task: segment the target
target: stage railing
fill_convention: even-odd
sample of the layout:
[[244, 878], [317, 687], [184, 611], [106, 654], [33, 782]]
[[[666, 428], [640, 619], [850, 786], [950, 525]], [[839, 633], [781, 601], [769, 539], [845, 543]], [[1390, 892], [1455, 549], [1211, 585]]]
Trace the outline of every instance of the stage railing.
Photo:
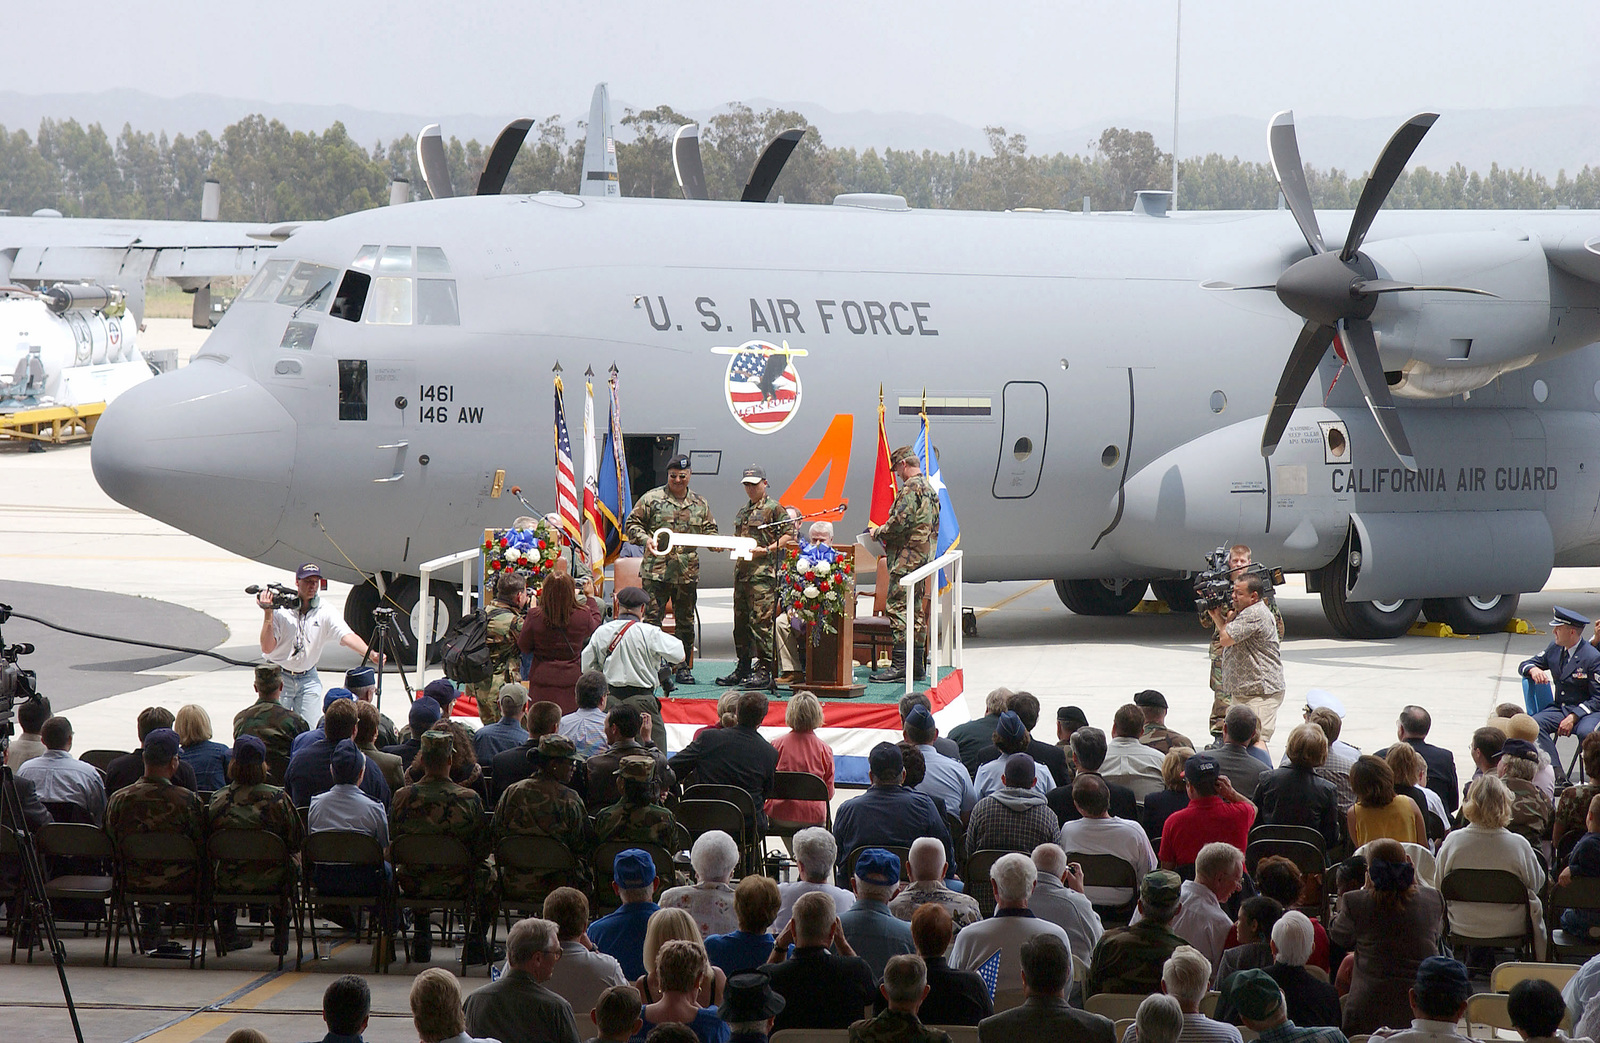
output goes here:
[[426, 684], [427, 648], [431, 641], [437, 620], [437, 611], [431, 603], [430, 593], [430, 581], [433, 573], [460, 563], [462, 570], [461, 595], [463, 616], [471, 613], [474, 594], [474, 567], [483, 552], [480, 547], [423, 562], [419, 568], [420, 577], [419, 599], [412, 621], [412, 632], [417, 641], [416, 679], [414, 685], [419, 692]]
[[905, 654], [905, 689], [907, 694], [912, 693], [914, 678], [914, 635], [918, 621], [915, 614], [914, 584], [925, 580], [929, 585], [930, 617], [928, 627], [928, 648], [930, 669], [936, 671], [939, 663], [940, 606], [939, 571], [948, 567], [951, 571], [952, 617], [956, 624], [952, 629], [952, 669], [962, 668], [963, 635], [959, 624], [963, 611], [963, 550], [952, 549], [901, 578], [898, 583], [905, 588], [907, 620]]

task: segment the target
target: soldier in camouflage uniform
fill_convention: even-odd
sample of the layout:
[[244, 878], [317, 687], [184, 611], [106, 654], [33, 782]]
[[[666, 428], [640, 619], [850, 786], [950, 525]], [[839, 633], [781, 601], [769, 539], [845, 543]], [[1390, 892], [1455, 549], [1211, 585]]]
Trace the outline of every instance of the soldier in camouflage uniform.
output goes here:
[[1084, 999], [1099, 993], [1148, 994], [1159, 990], [1163, 965], [1177, 947], [1188, 943], [1169, 928], [1180, 907], [1182, 880], [1176, 872], [1159, 870], [1146, 875], [1141, 882], [1139, 904], [1141, 919], [1131, 927], [1106, 932], [1095, 946], [1083, 990]]
[[588, 861], [593, 845], [586, 807], [581, 796], [566, 784], [572, 779], [576, 756], [575, 745], [569, 737], [550, 733], [539, 738], [536, 774], [511, 785], [502, 794], [495, 811], [492, 842], [497, 846], [505, 837], [527, 835], [549, 837], [561, 842], [579, 863], [572, 873], [544, 875], [499, 867], [502, 888], [507, 896], [541, 906], [548, 892], [560, 886], [571, 886], [587, 892], [593, 887]]
[[[299, 865], [295, 857], [305, 839], [301, 817], [284, 789], [266, 783], [265, 746], [258, 737], [246, 735], [236, 741], [229, 773], [232, 781], [213, 795], [209, 809], [209, 829], [213, 833], [223, 830], [264, 830], [283, 839], [289, 858], [282, 862], [246, 862], [218, 861], [215, 870], [215, 889], [220, 891], [271, 892], [282, 886], [287, 875], [292, 890]], [[274, 907], [272, 913], [275, 932], [272, 949], [275, 956], [286, 952], [288, 923], [283, 910]], [[235, 948], [230, 939], [238, 938], [231, 914], [219, 911], [219, 930], [226, 948]]]
[[1164, 754], [1176, 747], [1187, 747], [1194, 750], [1192, 742], [1185, 736], [1166, 727], [1165, 719], [1168, 708], [1168, 702], [1163, 694], [1155, 690], [1144, 690], [1135, 694], [1133, 702], [1144, 714], [1144, 724], [1140, 739], [1141, 743]]
[[679, 684], [696, 684], [691, 668], [699, 568], [698, 552], [694, 547], [676, 548], [663, 556], [648, 549], [654, 533], [661, 528], [688, 534], [716, 534], [718, 529], [707, 500], [689, 490], [690, 460], [681, 454], [669, 462], [667, 485], [648, 491], [637, 502], [626, 520], [625, 533], [630, 542], [646, 547], [640, 567], [640, 585], [652, 599], [643, 619], [658, 626], [663, 622], [666, 602], [672, 601], [675, 623], [675, 635], [681, 641], [686, 657], [674, 675]]
[[618, 771], [622, 794], [618, 802], [604, 808], [597, 813], [594, 826], [596, 842], [651, 843], [672, 851], [680, 838], [680, 829], [671, 811], [655, 801], [658, 795], [655, 781], [656, 763], [651, 756], [636, 755], [622, 757]]
[[517, 640], [528, 602], [525, 579], [516, 573], [501, 573], [495, 581], [494, 598], [487, 608], [486, 640], [492, 672], [489, 678], [466, 686], [462, 694], [471, 695], [476, 699], [481, 722], [486, 726], [500, 721], [498, 694], [502, 685], [521, 682], [521, 663]]
[[780, 540], [793, 534], [793, 527], [784, 508], [769, 496], [766, 472], [757, 465], [745, 469], [742, 480], [749, 502], [737, 513], [734, 523], [734, 535], [755, 539], [757, 544], [751, 561], [739, 560], [735, 562], [733, 631], [738, 663], [733, 672], [717, 681], [717, 685], [730, 686], [744, 683], [756, 689], [769, 686], [775, 665], [773, 641], [777, 601]]
[[945, 1030], [922, 1024], [917, 1012], [927, 991], [927, 970], [922, 957], [914, 954], [892, 956], [887, 962], [881, 988], [888, 1008], [872, 1017], [856, 1021], [848, 1027], [847, 1043], [950, 1043], [951, 1038]]
[[[489, 831], [484, 828], [483, 804], [477, 793], [450, 781], [454, 752], [451, 732], [431, 729], [421, 737], [416, 763], [422, 766], [422, 779], [395, 794], [390, 809], [390, 844], [400, 837], [414, 835], [444, 835], [460, 840], [476, 861], [472, 880], [479, 901], [472, 923], [468, 924], [467, 963], [483, 962], [487, 956], [485, 937], [491, 912], [491, 876], [487, 858], [490, 852]], [[467, 883], [461, 876], [445, 870], [426, 875], [398, 865], [393, 876], [402, 897], [458, 899]], [[421, 915], [414, 924], [412, 958], [423, 963], [431, 958], [431, 927]]]
[[[906, 575], [932, 560], [939, 526], [940, 510], [937, 494], [921, 471], [920, 464], [912, 448], [904, 445], [894, 451], [891, 461], [898, 483], [898, 489], [885, 524], [871, 527], [870, 534], [881, 542], [889, 559], [889, 588], [886, 600], [886, 612], [891, 622], [893, 638], [893, 661], [889, 667], [871, 675], [873, 682], [891, 682], [904, 680], [906, 667], [904, 645], [907, 625], [905, 588], [898, 582]], [[916, 586], [914, 608], [916, 621], [923, 622], [928, 616], [927, 584], [919, 582]], [[925, 645], [919, 641], [914, 652], [913, 673], [919, 680], [924, 674]]]
[[[144, 777], [112, 794], [105, 814], [105, 827], [113, 843], [120, 846], [124, 839], [135, 834], [173, 833], [188, 837], [203, 856], [206, 842], [206, 809], [194, 792], [171, 783], [179, 763], [179, 739], [171, 728], [157, 728], [146, 734], [142, 747]], [[127, 888], [136, 891], [175, 893], [195, 892], [201, 885], [193, 864], [132, 862], [125, 866]], [[148, 952], [160, 946], [160, 907], [140, 906], [141, 947]]]
[[268, 777], [281, 782], [290, 757], [294, 738], [311, 729], [307, 721], [280, 703], [283, 687], [280, 667], [274, 663], [255, 666], [254, 686], [259, 700], [238, 713], [234, 719], [234, 740], [246, 735], [253, 735], [262, 740], [267, 752]]

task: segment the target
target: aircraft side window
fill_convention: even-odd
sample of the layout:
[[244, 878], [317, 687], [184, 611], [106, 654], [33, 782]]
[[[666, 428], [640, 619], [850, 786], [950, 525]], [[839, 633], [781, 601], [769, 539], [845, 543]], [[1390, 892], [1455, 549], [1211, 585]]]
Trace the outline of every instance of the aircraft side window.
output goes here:
[[357, 270], [370, 272], [375, 269], [380, 251], [380, 247], [376, 245], [363, 245], [349, 267]]
[[365, 321], [370, 324], [409, 325], [413, 320], [412, 279], [405, 277], [380, 277], [374, 279], [372, 288], [368, 295], [364, 315]]
[[294, 265], [294, 262], [280, 259], [267, 261], [241, 295], [244, 300], [256, 301], [261, 300], [270, 301], [276, 298]]
[[417, 324], [422, 325], [456, 326], [460, 324], [456, 282], [452, 279], [419, 279], [417, 286]]
[[368, 389], [368, 364], [366, 360], [354, 360], [342, 359], [338, 361], [339, 383], [339, 421], [367, 421]]
[[277, 298], [278, 303], [301, 307], [311, 311], [325, 311], [328, 307], [339, 272], [330, 267], [303, 262], [295, 267]]
[[378, 262], [378, 272], [383, 273], [404, 273], [413, 271], [412, 250], [410, 246], [389, 246], [384, 248]]
[[442, 249], [437, 247], [417, 247], [417, 272], [425, 274], [434, 274], [449, 273], [450, 269], [448, 261]]
[[330, 315], [352, 322], [360, 322], [372, 281], [371, 275], [352, 270], [346, 272], [335, 297], [330, 311]]

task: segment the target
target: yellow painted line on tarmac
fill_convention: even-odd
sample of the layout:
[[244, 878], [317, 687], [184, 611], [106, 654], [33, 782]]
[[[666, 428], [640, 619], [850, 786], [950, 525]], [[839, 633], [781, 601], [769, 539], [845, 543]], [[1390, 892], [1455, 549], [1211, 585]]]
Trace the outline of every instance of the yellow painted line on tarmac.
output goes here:
[[1020, 591], [1001, 599], [991, 605], [974, 609], [974, 615], [980, 617], [988, 613], [999, 609], [1050, 584], [1053, 581], [1045, 580], [1036, 583]]
[[306, 977], [307, 971], [289, 971], [284, 974], [241, 997], [236, 1001], [225, 1006], [222, 1010], [235, 1011], [255, 1010], [262, 1003], [272, 998]]
[[231, 1014], [215, 1012], [196, 1014], [177, 1024], [161, 1030], [151, 1035], [144, 1037], [141, 1043], [189, 1043], [224, 1025], [235, 1016]]

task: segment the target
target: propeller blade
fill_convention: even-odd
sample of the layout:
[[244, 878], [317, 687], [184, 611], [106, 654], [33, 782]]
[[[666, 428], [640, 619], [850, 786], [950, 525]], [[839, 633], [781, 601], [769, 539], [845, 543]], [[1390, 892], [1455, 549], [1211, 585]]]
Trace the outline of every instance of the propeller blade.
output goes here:
[[1394, 292], [1423, 291], [1458, 292], [1493, 297], [1498, 299], [1499, 295], [1487, 290], [1473, 288], [1443, 285], [1420, 285], [1382, 279], [1357, 280], [1352, 286], [1352, 291], [1361, 294], [1377, 294]]
[[1349, 261], [1355, 257], [1375, 217], [1416, 148], [1438, 117], [1438, 113], [1422, 113], [1413, 117], [1400, 127], [1385, 145], [1361, 193], [1344, 246], [1340, 254], [1342, 260]]
[[512, 165], [518, 154], [534, 121], [528, 118], [519, 118], [507, 124], [495, 141], [476, 189], [476, 195], [489, 195], [501, 193]]
[[1298, 404], [1301, 395], [1315, 373], [1333, 338], [1334, 330], [1330, 327], [1307, 321], [1291, 351], [1277, 387], [1262, 438], [1262, 456], [1272, 456]]
[[1275, 284], [1243, 285], [1238, 285], [1219, 280], [1212, 280], [1200, 284], [1202, 289], [1222, 291], [1247, 290], [1276, 290]]
[[703, 200], [708, 198], [699, 142], [698, 125], [690, 124], [679, 128], [673, 138], [673, 161], [676, 178], [685, 198]]
[[1324, 253], [1326, 249], [1311, 200], [1297, 143], [1292, 110], [1284, 110], [1274, 115], [1269, 126], [1269, 153], [1273, 169], [1288, 206], [1313, 253]]
[[1385, 438], [1403, 466], [1412, 471], [1418, 470], [1415, 458], [1405, 434], [1385, 376], [1371, 323], [1363, 319], [1348, 319], [1340, 321], [1340, 333], [1354, 375]]
[[759, 158], [743, 191], [741, 202], [766, 202], [783, 168], [805, 133], [804, 128], [785, 130], [770, 142]]
[[451, 198], [454, 194], [451, 183], [447, 158], [438, 124], [430, 124], [424, 128], [417, 141], [418, 162], [423, 174], [424, 183], [433, 199]]

